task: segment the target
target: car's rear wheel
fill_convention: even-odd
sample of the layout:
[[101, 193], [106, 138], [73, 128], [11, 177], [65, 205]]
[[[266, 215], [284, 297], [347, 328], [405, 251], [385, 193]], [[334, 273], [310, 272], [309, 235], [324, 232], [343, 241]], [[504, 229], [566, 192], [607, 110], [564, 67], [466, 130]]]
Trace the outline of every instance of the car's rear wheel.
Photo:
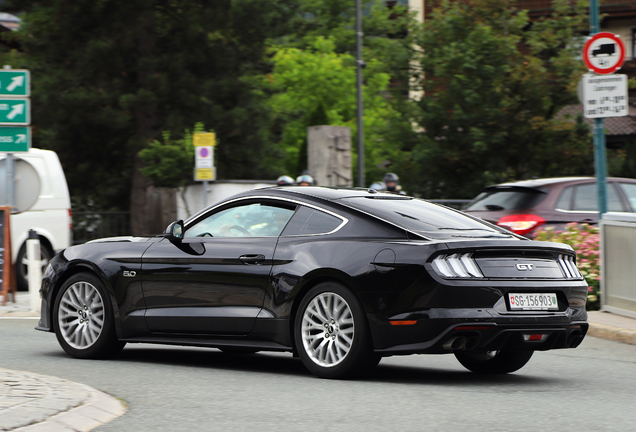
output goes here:
[[456, 351], [455, 355], [457, 359], [464, 367], [473, 372], [484, 374], [504, 374], [513, 372], [523, 367], [530, 359], [535, 351], [529, 350], [520, 351], [506, 350], [499, 350], [497, 351]]
[[59, 343], [66, 352], [75, 358], [107, 358], [119, 353], [126, 343], [117, 340], [112, 309], [108, 295], [99, 279], [92, 274], [84, 273], [79, 273], [68, 279], [63, 285], [59, 292], [54, 305], [53, 317], [54, 329]]
[[326, 282], [313, 287], [302, 300], [295, 318], [294, 335], [297, 352], [305, 367], [315, 375], [325, 378], [348, 378], [362, 373], [377, 364], [379, 357], [375, 357], [372, 351], [372, 344], [364, 310], [355, 296], [346, 288], [336, 283]]

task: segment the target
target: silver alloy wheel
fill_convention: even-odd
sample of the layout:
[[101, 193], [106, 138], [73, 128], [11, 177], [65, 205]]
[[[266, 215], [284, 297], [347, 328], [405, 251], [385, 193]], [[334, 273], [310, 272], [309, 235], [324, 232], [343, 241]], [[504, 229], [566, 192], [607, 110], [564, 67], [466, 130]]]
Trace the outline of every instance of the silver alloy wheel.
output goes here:
[[303, 313], [301, 329], [301, 336], [305, 352], [312, 361], [321, 367], [333, 367], [342, 362], [350, 351], [353, 343], [355, 331], [354, 321], [350, 306], [342, 297], [332, 292], [325, 292], [315, 297], [307, 306]]
[[81, 350], [91, 347], [98, 339], [103, 330], [104, 324], [104, 306], [102, 297], [96, 287], [87, 282], [80, 281], [73, 284], [65, 291], [60, 301], [58, 309], [58, 321], [61, 334], [65, 341], [73, 348]]

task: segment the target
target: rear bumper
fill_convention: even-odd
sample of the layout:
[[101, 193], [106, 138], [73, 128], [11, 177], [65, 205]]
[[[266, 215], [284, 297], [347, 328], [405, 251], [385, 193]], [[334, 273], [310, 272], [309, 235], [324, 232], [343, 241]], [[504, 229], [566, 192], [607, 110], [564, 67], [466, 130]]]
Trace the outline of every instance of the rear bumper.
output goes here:
[[546, 350], [578, 347], [588, 331], [587, 314], [584, 310], [569, 309], [564, 312], [540, 314], [510, 314], [499, 317], [493, 310], [473, 309], [438, 309], [415, 314], [410, 317], [415, 323], [411, 325], [393, 325], [389, 322], [376, 322], [371, 324], [376, 352], [383, 355], [395, 355], [423, 353], [451, 353], [458, 350], [476, 350], [487, 351], [507, 349], [512, 350]]

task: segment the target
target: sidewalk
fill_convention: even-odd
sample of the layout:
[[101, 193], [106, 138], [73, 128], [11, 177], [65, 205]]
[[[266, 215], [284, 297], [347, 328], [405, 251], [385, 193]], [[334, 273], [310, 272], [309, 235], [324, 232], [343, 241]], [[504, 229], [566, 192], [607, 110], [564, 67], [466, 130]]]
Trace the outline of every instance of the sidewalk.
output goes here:
[[[66, 432], [89, 431], [124, 414], [126, 409], [120, 400], [83, 384], [68, 381], [57, 377], [40, 375], [34, 373], [0, 368], [0, 431], [29, 432]], [[30, 300], [28, 294], [20, 292], [16, 296], [16, 303], [9, 301], [2, 307], [3, 296], [0, 296], [0, 320], [24, 318], [34, 320], [34, 326], [39, 313], [30, 312]]]
[[[0, 431], [29, 432], [65, 432], [88, 431], [125, 413], [125, 409], [121, 402], [110, 396], [85, 385], [71, 382], [50, 376], [44, 376], [28, 372], [4, 369], [0, 368]], [[636, 345], [636, 320], [611, 313], [594, 311], [589, 313], [590, 328], [587, 335], [624, 343]], [[39, 313], [31, 312], [28, 293], [17, 293], [15, 303], [9, 302], [3, 307], [0, 299], [0, 320], [21, 318], [34, 319], [39, 317]]]

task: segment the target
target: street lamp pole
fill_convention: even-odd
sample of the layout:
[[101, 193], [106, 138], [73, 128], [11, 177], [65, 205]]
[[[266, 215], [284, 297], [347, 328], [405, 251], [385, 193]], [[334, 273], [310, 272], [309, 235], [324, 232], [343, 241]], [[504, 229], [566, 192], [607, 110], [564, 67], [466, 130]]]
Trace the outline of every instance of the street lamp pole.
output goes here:
[[363, 109], [362, 86], [362, 70], [365, 65], [362, 59], [362, 23], [361, 0], [356, 0], [356, 48], [357, 52], [356, 56], [357, 74], [357, 133], [358, 173], [358, 187], [365, 187], [364, 174], [364, 148], [363, 135], [364, 131], [363, 126]]

